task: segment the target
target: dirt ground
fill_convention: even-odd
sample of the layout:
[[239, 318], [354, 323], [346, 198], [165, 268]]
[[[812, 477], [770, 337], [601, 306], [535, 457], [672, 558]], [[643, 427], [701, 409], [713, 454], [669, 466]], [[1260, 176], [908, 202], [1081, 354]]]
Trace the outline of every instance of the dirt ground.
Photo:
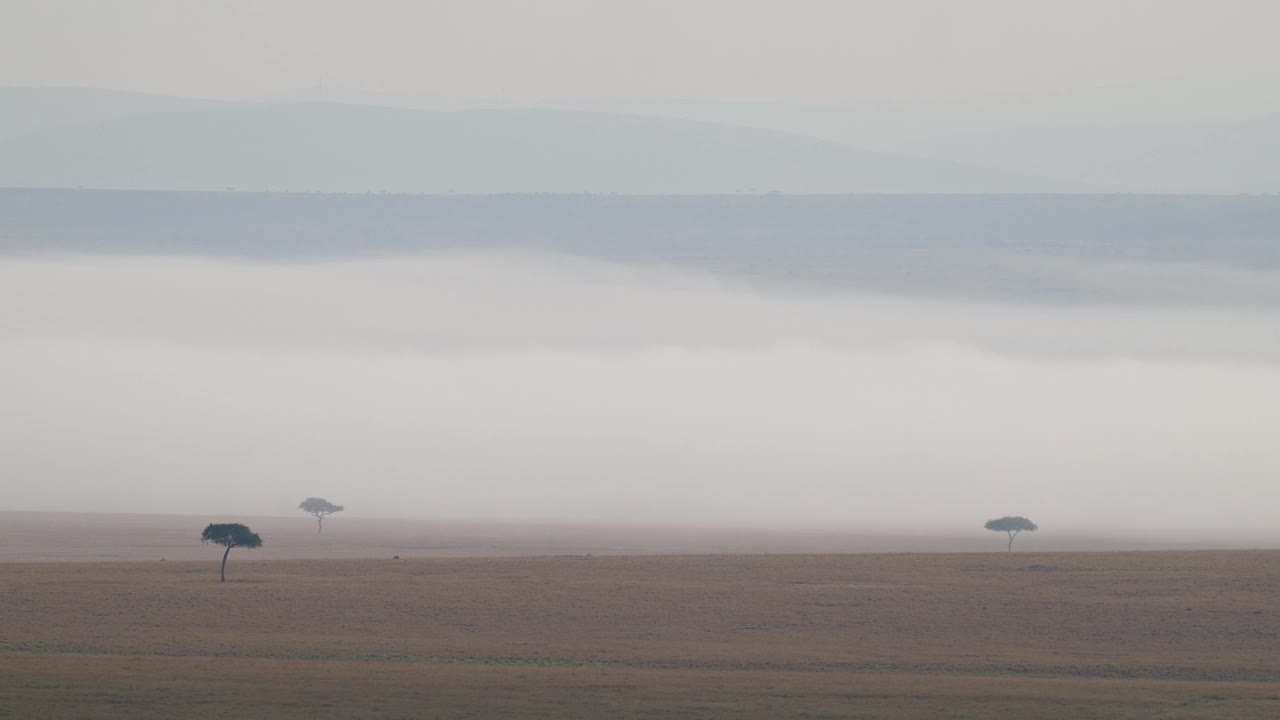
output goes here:
[[567, 557], [322, 560], [255, 560], [251, 551], [232, 551], [226, 584], [217, 583], [217, 556], [201, 561], [0, 563], [0, 718], [178, 718], [210, 715], [274, 718], [561, 717], [789, 717], [982, 718], [989, 717], [1280, 718], [1280, 551]]

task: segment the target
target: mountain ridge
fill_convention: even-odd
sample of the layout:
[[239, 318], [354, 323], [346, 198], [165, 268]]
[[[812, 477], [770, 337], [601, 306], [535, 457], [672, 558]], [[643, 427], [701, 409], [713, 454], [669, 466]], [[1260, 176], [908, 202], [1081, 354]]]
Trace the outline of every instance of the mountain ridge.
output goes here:
[[769, 130], [680, 119], [534, 108], [433, 111], [328, 103], [234, 105], [109, 119], [91, 124], [51, 128], [0, 143], [0, 186], [213, 190], [232, 188], [311, 190], [332, 192], [489, 193], [516, 192], [614, 192], [632, 194], [709, 194], [743, 192], [832, 193], [886, 192], [926, 193], [1067, 192], [1091, 189], [967, 164], [849, 148], [841, 144]]

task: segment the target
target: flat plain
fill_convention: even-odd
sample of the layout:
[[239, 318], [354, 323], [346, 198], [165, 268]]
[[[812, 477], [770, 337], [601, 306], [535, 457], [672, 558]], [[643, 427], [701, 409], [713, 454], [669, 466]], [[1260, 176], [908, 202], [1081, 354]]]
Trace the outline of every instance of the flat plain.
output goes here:
[[216, 553], [206, 561], [0, 562], [0, 718], [173, 718], [218, 716], [268, 718], [701, 718], [705, 717], [912, 718], [1275, 718], [1280, 714], [1280, 551], [760, 555], [575, 556], [264, 560], [233, 550], [226, 584], [218, 583]]
[[[928, 552], [986, 552], [1004, 549], [1004, 534], [983, 531], [979, 525], [927, 535], [886, 532], [709, 527], [543, 524], [503, 522], [434, 521], [337, 515], [327, 522], [324, 533], [317, 535], [314, 521], [301, 513], [288, 517], [244, 517], [147, 514], [0, 512], [0, 562], [65, 561], [205, 560], [219, 556], [219, 550], [198, 543], [199, 532], [208, 522], [245, 522], [266, 539], [264, 547], [246, 555], [249, 560], [392, 558], [549, 556], [554, 555], [826, 554]], [[1124, 537], [1038, 533], [1019, 536], [1018, 549], [1033, 551], [1186, 550], [1280, 548], [1280, 537], [1239, 537], [1225, 543], [1222, 539]]]

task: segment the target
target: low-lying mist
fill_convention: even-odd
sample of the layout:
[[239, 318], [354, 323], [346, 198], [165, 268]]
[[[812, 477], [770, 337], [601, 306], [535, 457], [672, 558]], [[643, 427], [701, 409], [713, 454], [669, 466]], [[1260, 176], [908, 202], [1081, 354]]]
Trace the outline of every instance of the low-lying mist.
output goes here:
[[0, 476], [9, 509], [264, 514], [290, 514], [303, 496], [323, 495], [359, 514], [463, 519], [747, 525], [913, 531], [965, 529], [1002, 514], [1023, 514], [1056, 532], [1195, 533], [1198, 537], [1280, 533], [1280, 315], [1274, 308], [984, 305], [854, 294], [772, 294], [691, 275], [549, 257], [463, 255], [391, 260], [284, 265], [163, 258], [8, 259], [0, 261]]

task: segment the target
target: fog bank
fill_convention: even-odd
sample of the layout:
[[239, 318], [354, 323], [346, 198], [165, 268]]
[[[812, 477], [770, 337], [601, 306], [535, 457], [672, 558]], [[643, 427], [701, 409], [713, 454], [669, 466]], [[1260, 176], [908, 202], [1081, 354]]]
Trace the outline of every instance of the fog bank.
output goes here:
[[1220, 533], [1271, 531], [1280, 519], [1280, 454], [1273, 437], [1280, 420], [1280, 318], [1267, 308], [1062, 308], [946, 303], [864, 295], [776, 295], [722, 285], [700, 276], [557, 259], [489, 255], [283, 266], [158, 258], [0, 260], [0, 437], [0, 483], [14, 510], [283, 514], [310, 494], [347, 504], [349, 514], [471, 519], [917, 529], [966, 527], [1001, 514], [1028, 514], [1048, 529]]

